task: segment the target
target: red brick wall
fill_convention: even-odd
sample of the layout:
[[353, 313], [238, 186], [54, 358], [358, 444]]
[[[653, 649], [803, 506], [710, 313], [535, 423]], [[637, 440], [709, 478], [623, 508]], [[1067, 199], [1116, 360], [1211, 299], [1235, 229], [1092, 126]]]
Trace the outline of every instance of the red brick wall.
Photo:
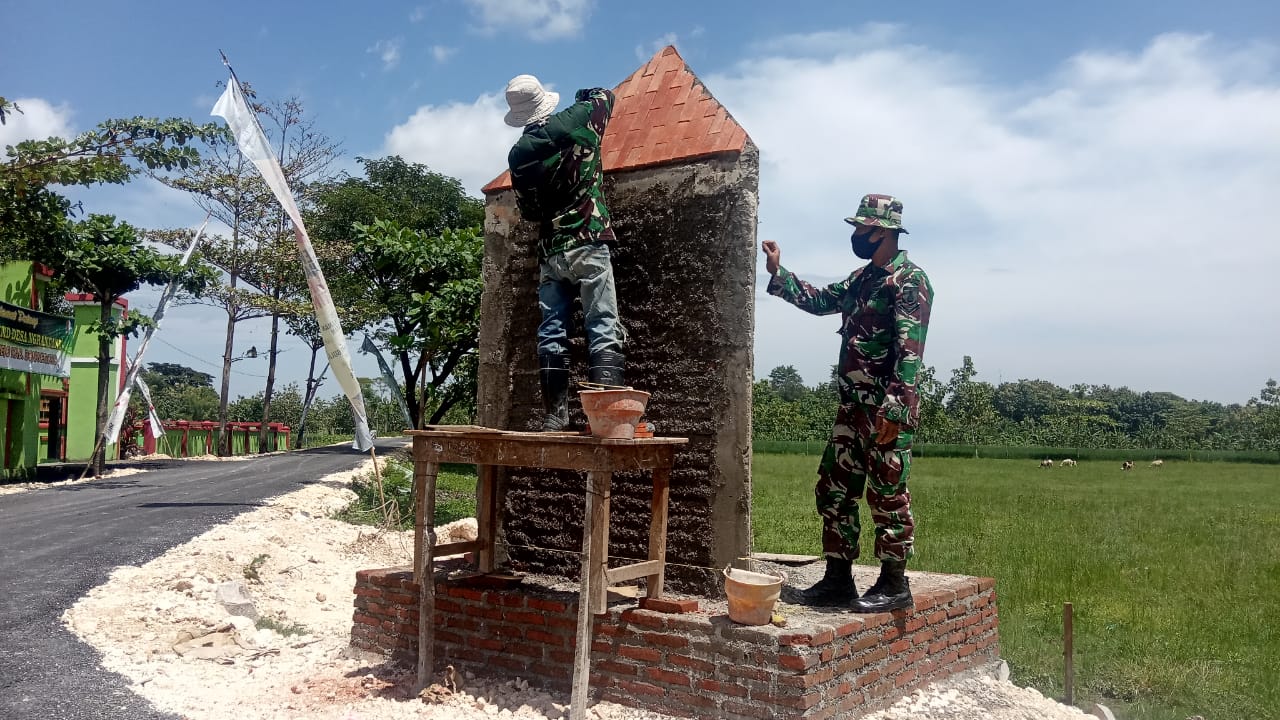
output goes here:
[[[827, 718], [884, 707], [923, 684], [998, 658], [998, 620], [993, 579], [958, 578], [953, 589], [919, 593], [911, 613], [869, 615], [831, 614], [829, 624], [780, 628], [736, 625], [724, 615], [672, 615], [631, 608], [611, 608], [608, 614], [596, 616], [592, 637], [591, 685], [610, 701], [682, 716], [734, 718]], [[531, 587], [502, 590], [482, 590], [437, 583], [434, 656], [441, 669], [446, 663], [484, 673], [486, 667], [498, 667], [543, 686], [568, 691], [572, 672], [577, 605], [576, 595]], [[352, 646], [411, 661], [417, 657], [417, 588], [408, 569], [362, 570], [357, 576]]]

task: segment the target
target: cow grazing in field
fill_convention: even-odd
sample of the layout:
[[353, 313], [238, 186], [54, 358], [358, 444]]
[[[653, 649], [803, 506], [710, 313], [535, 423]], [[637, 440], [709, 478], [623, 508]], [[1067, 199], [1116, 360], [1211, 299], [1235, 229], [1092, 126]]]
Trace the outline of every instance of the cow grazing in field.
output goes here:
[[1153, 461], [1152, 460], [1151, 467], [1162, 467], [1164, 463], [1162, 459], [1157, 459]]
[[1134, 462], [1126, 460], [1122, 464], [1122, 470], [1125, 471], [1131, 470], [1134, 466]]
[[1053, 467], [1053, 461], [1050, 459], [1046, 459], [1040, 462], [1039, 468]]
[[1060, 466], [1065, 467], [1073, 467], [1077, 465], [1077, 462], [1072, 459], [1068, 458], [1060, 461]]

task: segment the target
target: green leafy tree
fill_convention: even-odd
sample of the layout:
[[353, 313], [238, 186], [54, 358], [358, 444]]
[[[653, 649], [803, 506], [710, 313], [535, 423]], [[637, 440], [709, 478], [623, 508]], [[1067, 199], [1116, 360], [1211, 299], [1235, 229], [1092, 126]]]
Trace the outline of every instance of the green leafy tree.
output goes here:
[[946, 410], [957, 431], [958, 439], [965, 444], [983, 444], [998, 433], [1000, 418], [993, 404], [994, 388], [988, 383], [975, 380], [976, 370], [971, 356], [964, 356], [962, 366], [954, 370], [947, 388]]
[[1257, 437], [1256, 442], [1261, 449], [1280, 451], [1280, 386], [1275, 379], [1268, 379], [1261, 391], [1258, 398], [1251, 400], [1249, 406], [1255, 410], [1256, 414]]
[[373, 333], [389, 346], [399, 363], [406, 387], [418, 390], [407, 394], [406, 403], [416, 426], [437, 423], [455, 405], [474, 397], [474, 356], [478, 345], [480, 301], [483, 289], [481, 271], [483, 240], [478, 228], [447, 230], [436, 236], [404, 228], [394, 222], [379, 220], [370, 225], [357, 225], [349, 263], [366, 278], [366, 291], [386, 314], [383, 324]]
[[[167, 420], [195, 420], [204, 421], [217, 419], [219, 397], [213, 387], [213, 376], [176, 363], [149, 363], [140, 375], [150, 390], [153, 403], [160, 418]], [[138, 417], [145, 417], [138, 394], [134, 394], [133, 402], [137, 404]]]
[[379, 159], [358, 158], [366, 177], [348, 177], [321, 186], [315, 194], [315, 210], [307, 220], [330, 286], [360, 317], [347, 330], [365, 328], [394, 355], [406, 393], [406, 403], [416, 424], [438, 422], [456, 407], [470, 408], [474, 403], [483, 238], [480, 232], [484, 214], [482, 201], [466, 195], [460, 181], [395, 156]]
[[[122, 184], [144, 169], [175, 169], [193, 166], [199, 162], [199, 153], [189, 141], [219, 137], [225, 131], [213, 123], [201, 125], [179, 118], [159, 119], [137, 117], [108, 120], [72, 139], [54, 138], [27, 140], [5, 148], [6, 158], [0, 165], [0, 257], [30, 257], [33, 250], [54, 239], [72, 234], [68, 219], [75, 209], [70, 201], [50, 188], [61, 185], [88, 186], [105, 183]], [[0, 96], [0, 123], [10, 114], [22, 110]]]
[[[198, 263], [179, 268], [180, 258], [163, 254], [142, 243], [135, 228], [108, 215], [90, 215], [87, 220], [72, 224], [70, 236], [62, 243], [50, 244], [35, 255], [34, 259], [50, 267], [68, 288], [84, 293], [91, 293], [99, 307], [99, 317], [88, 329], [98, 337], [98, 384], [95, 438], [100, 438], [107, 419], [110, 364], [113, 341], [122, 336], [134, 335], [150, 320], [135, 312], [114, 317], [112, 309], [118, 299], [144, 285], [162, 286], [176, 280], [188, 293], [197, 294], [212, 280], [212, 271]], [[91, 461], [96, 473], [101, 473], [105, 449], [99, 446]]]
[[778, 397], [787, 402], [792, 402], [800, 399], [808, 392], [808, 388], [804, 385], [803, 380], [797, 370], [790, 365], [776, 367], [770, 371], [769, 383]]
[[346, 177], [319, 187], [316, 195], [317, 209], [306, 221], [314, 238], [340, 246], [351, 237], [356, 224], [368, 225], [380, 220], [395, 221], [399, 226], [431, 235], [440, 235], [443, 231], [483, 226], [484, 204], [478, 199], [467, 196], [459, 180], [433, 171], [421, 164], [407, 162], [397, 155], [379, 159], [357, 158], [366, 177]]
[[1038, 419], [1057, 413], [1059, 404], [1069, 398], [1070, 392], [1048, 381], [1021, 379], [1014, 383], [1003, 383], [996, 387], [992, 396], [992, 404], [1000, 415], [1015, 422], [1031, 419]]

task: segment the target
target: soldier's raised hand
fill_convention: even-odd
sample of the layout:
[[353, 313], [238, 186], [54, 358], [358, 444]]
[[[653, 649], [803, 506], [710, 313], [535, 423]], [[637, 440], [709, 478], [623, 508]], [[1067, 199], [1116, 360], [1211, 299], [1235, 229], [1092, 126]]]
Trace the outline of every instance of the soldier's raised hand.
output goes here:
[[762, 244], [762, 249], [766, 256], [766, 268], [770, 275], [776, 275], [780, 265], [780, 249], [776, 241], [766, 240]]

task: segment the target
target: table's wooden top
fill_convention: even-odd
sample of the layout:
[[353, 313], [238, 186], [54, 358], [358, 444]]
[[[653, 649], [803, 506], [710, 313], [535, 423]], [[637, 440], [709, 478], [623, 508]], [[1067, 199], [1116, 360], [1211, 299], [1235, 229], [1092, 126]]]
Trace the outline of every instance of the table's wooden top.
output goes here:
[[660, 437], [629, 439], [606, 439], [576, 432], [527, 432], [502, 430], [474, 425], [431, 425], [419, 430], [409, 430], [404, 433], [414, 438], [451, 439], [474, 441], [496, 441], [513, 442], [532, 445], [647, 446], [683, 445], [688, 443], [688, 438], [674, 437]]

